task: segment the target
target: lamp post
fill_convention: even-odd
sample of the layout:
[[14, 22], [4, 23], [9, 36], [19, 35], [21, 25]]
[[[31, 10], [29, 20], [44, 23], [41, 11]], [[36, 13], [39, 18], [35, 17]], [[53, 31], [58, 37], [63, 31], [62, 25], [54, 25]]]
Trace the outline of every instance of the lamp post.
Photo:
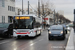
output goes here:
[[40, 0], [38, 0], [38, 17], [40, 17]]
[[23, 14], [23, 0], [22, 1], [22, 16]]
[[54, 11], [54, 25], [55, 23], [55, 9]]
[[75, 8], [74, 11], [74, 23], [73, 21], [74, 27], [74, 33], [75, 31]]
[[46, 25], [45, 21], [45, 17], [44, 8], [44, 4], [42, 4], [42, 8], [44, 19], [43, 17], [44, 23], [44, 30], [45, 28], [45, 23]]
[[28, 2], [28, 16], [29, 14], [29, 0]]
[[58, 12], [57, 14], [57, 25], [58, 23]]

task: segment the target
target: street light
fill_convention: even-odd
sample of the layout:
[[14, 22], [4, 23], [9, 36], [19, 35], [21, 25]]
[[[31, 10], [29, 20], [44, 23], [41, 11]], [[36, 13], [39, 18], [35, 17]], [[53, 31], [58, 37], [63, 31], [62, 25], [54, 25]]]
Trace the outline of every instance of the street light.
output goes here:
[[29, 0], [28, 2], [28, 16], [29, 14]]
[[40, 17], [40, 0], [38, 0], [38, 17]]
[[22, 16], [23, 14], [23, 0], [22, 1]]
[[55, 9], [54, 11], [54, 25], [55, 23]]

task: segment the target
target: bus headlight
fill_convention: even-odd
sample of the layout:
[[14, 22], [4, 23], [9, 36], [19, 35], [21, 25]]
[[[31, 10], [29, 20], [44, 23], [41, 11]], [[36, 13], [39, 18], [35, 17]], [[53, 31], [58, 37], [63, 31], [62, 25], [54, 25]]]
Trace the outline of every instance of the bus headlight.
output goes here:
[[30, 33], [32, 33], [31, 31]]
[[63, 31], [61, 31], [61, 34], [63, 34]]
[[17, 33], [15, 30], [14, 33]]
[[33, 31], [30, 31], [30, 33], [33, 33]]
[[51, 31], [47, 32], [50, 34], [51, 34]]

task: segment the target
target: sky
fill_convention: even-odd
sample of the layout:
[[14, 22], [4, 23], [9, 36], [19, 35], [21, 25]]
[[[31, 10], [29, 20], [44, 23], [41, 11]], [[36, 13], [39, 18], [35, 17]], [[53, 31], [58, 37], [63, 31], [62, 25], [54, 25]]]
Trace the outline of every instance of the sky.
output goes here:
[[[45, 3], [48, 2], [53, 4], [53, 9], [54, 7], [55, 11], [61, 14], [62, 13], [65, 17], [72, 21], [74, 20], [74, 12], [73, 14], [75, 7], [75, 0], [41, 0]], [[23, 0], [24, 4], [24, 9], [28, 8], [27, 7], [27, 5], [28, 1], [29, 1], [33, 8], [34, 8], [35, 10], [38, 5], [38, 0]], [[21, 7], [22, 3], [22, 0], [16, 0], [16, 5], [15, 3], [16, 7], [17, 7], [21, 8], [22, 6]], [[61, 10], [61, 13], [60, 12]]]

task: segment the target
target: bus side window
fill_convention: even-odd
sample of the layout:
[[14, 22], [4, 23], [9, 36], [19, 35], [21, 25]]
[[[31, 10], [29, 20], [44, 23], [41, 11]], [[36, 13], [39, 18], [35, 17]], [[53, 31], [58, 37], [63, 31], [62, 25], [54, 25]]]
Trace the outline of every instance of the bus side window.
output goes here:
[[34, 23], [33, 21], [34, 24], [36, 22], [34, 17], [33, 19]]
[[40, 23], [38, 22], [37, 22], [34, 24], [35, 28], [36, 28], [40, 27]]

